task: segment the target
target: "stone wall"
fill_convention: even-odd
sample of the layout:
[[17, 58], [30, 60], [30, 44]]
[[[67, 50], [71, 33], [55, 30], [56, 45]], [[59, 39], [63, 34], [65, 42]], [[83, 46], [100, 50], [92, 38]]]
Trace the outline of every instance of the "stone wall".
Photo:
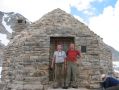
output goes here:
[[22, 89], [29, 90], [43, 90], [43, 88], [47, 86], [51, 86], [52, 82], [50, 81], [49, 80], [49, 61], [50, 37], [74, 37], [75, 39], [76, 49], [81, 49], [81, 46], [86, 46], [87, 53], [82, 53], [82, 62], [81, 64], [79, 60], [78, 76], [78, 80], [79, 86], [91, 88], [97, 88], [99, 87], [100, 75], [103, 73], [110, 73], [112, 65], [111, 64], [111, 53], [105, 47], [101, 38], [93, 32], [86, 26], [82, 23], [80, 22], [70, 15], [59, 9], [57, 9], [49, 13], [40, 19], [39, 21], [35, 22], [28, 27], [13, 39], [5, 50], [5, 59], [3, 63], [2, 79], [3, 81], [8, 83], [7, 88], [11, 88], [11, 90], [24, 90]]

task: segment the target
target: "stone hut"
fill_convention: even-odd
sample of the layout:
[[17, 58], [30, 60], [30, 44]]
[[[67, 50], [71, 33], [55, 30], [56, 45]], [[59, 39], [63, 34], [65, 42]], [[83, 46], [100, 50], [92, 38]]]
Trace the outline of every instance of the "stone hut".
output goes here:
[[[44, 88], [49, 87], [52, 85], [53, 75], [53, 71], [49, 68], [51, 63], [51, 59], [53, 52], [56, 48], [57, 43], [62, 43], [65, 51], [67, 50], [69, 43], [74, 42], [76, 46], [76, 50], [77, 49], [81, 50], [82, 56], [82, 63], [79, 62], [79, 66], [77, 75], [78, 77], [78, 85], [81, 87], [93, 88], [97, 88], [99, 87], [100, 75], [103, 73], [111, 74], [112, 72], [112, 63], [111, 52], [108, 50], [103, 42], [102, 38], [101, 38], [89, 29], [86, 25], [82, 23], [66, 12], [59, 9], [55, 9], [42, 17], [41, 19], [33, 23], [29, 26], [28, 27], [23, 29], [19, 27], [18, 23], [17, 25], [17, 29], [19, 28], [20, 30], [15, 30], [17, 31], [21, 31], [19, 34], [14, 37], [6, 48], [5, 51], [5, 60], [3, 61], [2, 80], [6, 85], [6, 90], [44, 90]], [[22, 24], [20, 22], [20, 27], [21, 27]]]

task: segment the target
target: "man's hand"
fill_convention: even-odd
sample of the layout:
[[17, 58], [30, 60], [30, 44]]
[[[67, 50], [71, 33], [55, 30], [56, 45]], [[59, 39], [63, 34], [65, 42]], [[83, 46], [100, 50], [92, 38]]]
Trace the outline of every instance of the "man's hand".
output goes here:
[[52, 63], [51, 68], [52, 70], [54, 66], [54, 65]]
[[79, 60], [76, 61], [77, 66], [79, 66]]

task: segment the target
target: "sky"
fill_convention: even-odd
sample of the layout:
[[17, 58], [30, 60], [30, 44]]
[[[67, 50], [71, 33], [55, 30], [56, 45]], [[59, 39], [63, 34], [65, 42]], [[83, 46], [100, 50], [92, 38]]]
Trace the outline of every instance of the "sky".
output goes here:
[[[79, 20], [87, 25], [90, 29], [103, 38], [104, 42], [109, 45], [110, 45], [119, 51], [119, 39], [118, 41], [119, 35], [119, 10], [119, 0], [0, 0], [0, 11], [7, 12], [16, 12], [21, 14], [27, 18], [31, 21], [33, 22], [39, 19], [45, 14], [48, 12], [52, 11], [53, 9], [60, 8], [68, 13], [72, 14], [75, 17]], [[1, 34], [0, 36], [2, 36]]]

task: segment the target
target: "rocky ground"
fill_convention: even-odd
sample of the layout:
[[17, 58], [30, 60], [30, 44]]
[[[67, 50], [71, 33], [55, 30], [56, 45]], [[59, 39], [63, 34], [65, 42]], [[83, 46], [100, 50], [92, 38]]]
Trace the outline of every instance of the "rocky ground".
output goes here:
[[66, 89], [60, 89], [62, 88], [54, 89], [50, 88], [47, 90], [103, 90], [101, 89], [92, 89], [80, 88], [76, 89], [72, 88]]
[[57, 89], [47, 89], [50, 90], [90, 90], [85, 88], [84, 88], [72, 89], [74, 88], [64, 89], [59, 88]]

